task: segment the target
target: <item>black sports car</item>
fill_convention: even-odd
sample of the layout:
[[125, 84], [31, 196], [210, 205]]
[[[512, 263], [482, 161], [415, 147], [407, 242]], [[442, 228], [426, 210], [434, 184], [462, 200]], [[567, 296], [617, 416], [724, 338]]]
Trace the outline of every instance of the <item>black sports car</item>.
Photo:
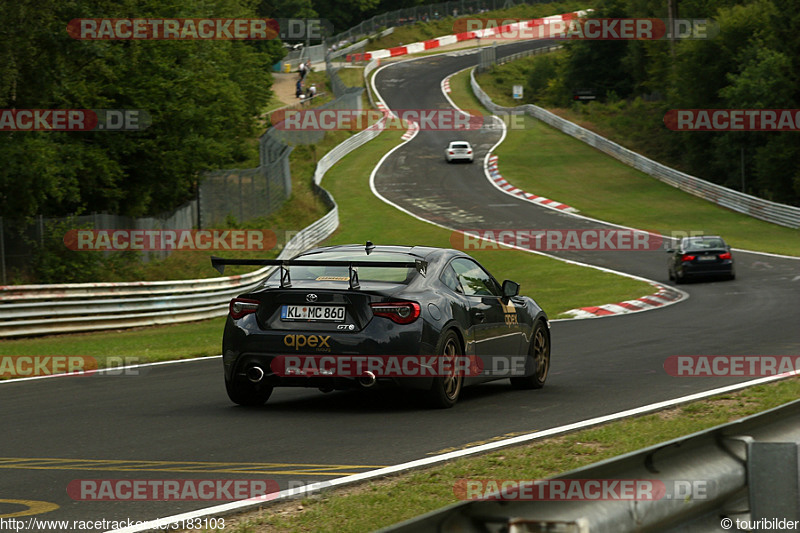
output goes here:
[[[544, 386], [550, 363], [550, 334], [548, 317], [533, 299], [518, 295], [519, 285], [509, 279], [500, 284], [479, 263], [461, 251], [428, 247], [378, 246], [368, 244], [335, 246], [314, 249], [289, 260], [246, 260], [212, 258], [212, 263], [221, 273], [226, 265], [276, 265], [280, 266], [255, 289], [232, 300], [223, 338], [223, 357], [226, 388], [231, 401], [244, 405], [264, 404], [276, 386], [314, 387], [324, 391], [390, 384], [423, 390], [432, 406], [447, 408], [455, 404], [463, 386], [508, 377], [515, 388], [535, 389]], [[362, 356], [378, 366], [349, 366]], [[397, 357], [395, 372], [385, 365]]]
[[720, 236], [695, 236], [682, 238], [677, 248], [666, 250], [671, 254], [668, 263], [668, 271], [669, 279], [681, 283], [690, 278], [706, 276], [724, 277], [728, 279], [735, 279], [735, 267], [730, 248]]

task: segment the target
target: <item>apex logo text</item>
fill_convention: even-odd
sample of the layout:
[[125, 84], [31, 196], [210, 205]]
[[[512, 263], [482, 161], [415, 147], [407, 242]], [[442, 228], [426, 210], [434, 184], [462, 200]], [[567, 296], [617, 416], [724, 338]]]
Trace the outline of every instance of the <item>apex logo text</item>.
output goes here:
[[331, 336], [314, 335], [291, 334], [284, 336], [283, 342], [288, 347], [293, 347], [296, 351], [304, 347], [315, 348], [319, 351], [330, 351], [330, 346], [328, 342]]

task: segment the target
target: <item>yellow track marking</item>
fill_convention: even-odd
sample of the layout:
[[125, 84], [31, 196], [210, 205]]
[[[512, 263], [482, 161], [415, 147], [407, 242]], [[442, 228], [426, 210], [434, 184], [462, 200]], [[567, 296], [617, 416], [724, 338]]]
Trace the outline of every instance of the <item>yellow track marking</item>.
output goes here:
[[27, 509], [21, 511], [4, 514], [0, 514], [0, 518], [5, 519], [45, 513], [58, 509], [59, 505], [52, 503], [43, 501], [27, 500], [0, 499], [0, 507], [4, 507], [4, 504], [19, 505], [27, 507]]
[[266, 474], [275, 475], [351, 475], [364, 470], [370, 470], [384, 467], [380, 465], [345, 465], [278, 463], [236, 463], [214, 462], [161, 461], [109, 460], [47, 458], [22, 458], [0, 457], [0, 469], [65, 470], [114, 471], [125, 472], [169, 472], [192, 473], [216, 473], [262, 475]]

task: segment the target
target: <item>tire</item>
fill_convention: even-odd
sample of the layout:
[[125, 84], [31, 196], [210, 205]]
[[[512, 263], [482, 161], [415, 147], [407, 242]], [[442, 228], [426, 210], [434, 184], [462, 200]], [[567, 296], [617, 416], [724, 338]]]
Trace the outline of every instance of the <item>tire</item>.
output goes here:
[[680, 275], [676, 269], [675, 274], [675, 278], [676, 284], [681, 284], [685, 282], [685, 276], [681, 273]]
[[[451, 408], [457, 403], [463, 384], [464, 378], [463, 374], [455, 374], [447, 377], [437, 377], [433, 378], [433, 384], [431, 388], [427, 393], [427, 403], [430, 407], [440, 409]], [[463, 350], [458, 337], [453, 330], [449, 330], [440, 340], [437, 349], [437, 354], [444, 357], [453, 357], [463, 355]], [[455, 369], [459, 365], [452, 365]]]
[[675, 279], [675, 277], [671, 269], [668, 269], [668, 276], [670, 281], [674, 281]]
[[226, 390], [230, 400], [237, 404], [245, 406], [260, 406], [265, 404], [273, 392], [273, 387], [257, 383], [252, 383], [246, 380], [239, 379], [235, 379], [231, 382], [226, 381]]
[[549, 373], [550, 363], [550, 340], [548, 334], [544, 325], [541, 321], [537, 321], [534, 328], [530, 346], [528, 356], [532, 361], [532, 365], [535, 370], [530, 376], [510, 378], [511, 386], [516, 389], [541, 389], [544, 385]]

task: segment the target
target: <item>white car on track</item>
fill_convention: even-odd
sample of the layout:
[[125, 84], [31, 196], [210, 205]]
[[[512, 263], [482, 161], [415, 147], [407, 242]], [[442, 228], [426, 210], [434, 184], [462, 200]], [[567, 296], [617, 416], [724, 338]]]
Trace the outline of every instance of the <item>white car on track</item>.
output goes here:
[[466, 141], [451, 141], [448, 147], [445, 151], [445, 158], [448, 163], [459, 160], [464, 161], [473, 162], [473, 151], [471, 145]]

